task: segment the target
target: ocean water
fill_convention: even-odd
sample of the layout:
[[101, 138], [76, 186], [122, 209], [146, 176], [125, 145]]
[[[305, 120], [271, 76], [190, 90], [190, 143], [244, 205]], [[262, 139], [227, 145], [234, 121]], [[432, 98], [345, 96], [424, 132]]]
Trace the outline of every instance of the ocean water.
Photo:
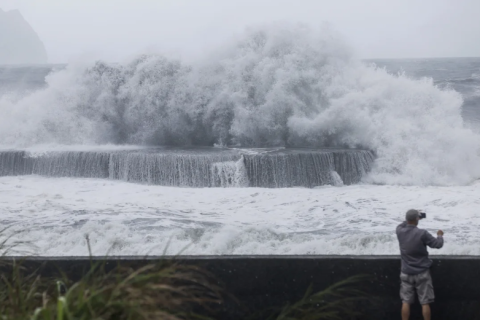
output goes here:
[[433, 79], [435, 85], [443, 89], [452, 89], [460, 93], [463, 99], [462, 110], [462, 115], [466, 122], [477, 132], [479, 132], [480, 122], [480, 58], [447, 58], [425, 59], [380, 60], [370, 60], [367, 62], [372, 62], [379, 66], [387, 68], [393, 74], [403, 72], [411, 77], [418, 78], [427, 77]]
[[28, 241], [31, 245], [18, 247], [38, 255], [87, 255], [85, 235], [89, 234], [94, 254], [294, 254], [392, 254], [398, 251], [394, 230], [409, 208], [425, 209], [429, 218], [420, 223], [432, 233], [441, 227], [445, 232], [445, 247], [435, 253], [479, 255], [477, 223], [480, 212], [480, 58], [377, 60], [360, 61], [348, 44], [329, 31], [277, 24], [247, 31], [242, 39], [218, 49], [210, 58], [191, 64], [159, 55], [146, 55], [121, 63], [98, 62], [48, 66], [0, 66], [0, 221], [14, 241]]

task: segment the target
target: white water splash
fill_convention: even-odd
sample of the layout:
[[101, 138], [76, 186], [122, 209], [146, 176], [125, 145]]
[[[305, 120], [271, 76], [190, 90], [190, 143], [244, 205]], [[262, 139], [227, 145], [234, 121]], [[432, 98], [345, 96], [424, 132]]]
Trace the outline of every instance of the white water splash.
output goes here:
[[243, 156], [237, 161], [227, 161], [214, 163], [212, 166], [212, 174], [214, 181], [211, 185], [216, 185], [222, 187], [249, 187], [249, 182], [247, 172], [245, 166]]
[[426, 210], [428, 218], [421, 221], [420, 227], [434, 234], [439, 228], [445, 231], [445, 246], [440, 250], [431, 250], [430, 254], [480, 255], [478, 226], [480, 222], [479, 203], [480, 181], [469, 186], [437, 187], [357, 185], [340, 187], [325, 186], [315, 189], [299, 188], [277, 189], [255, 188], [177, 188], [150, 186], [98, 179], [46, 178], [36, 176], [0, 177], [0, 220], [3, 227], [11, 226], [3, 236], [13, 235], [12, 240], [30, 242], [36, 246], [33, 254], [58, 256], [89, 255], [84, 236], [89, 234], [94, 255], [130, 255], [161, 254], [170, 242], [167, 253], [174, 255], [187, 248], [182, 254], [359, 254], [399, 254], [395, 228], [404, 218], [406, 211], [411, 208]]
[[392, 76], [382, 69], [366, 65], [355, 59], [341, 38], [329, 30], [286, 24], [274, 24], [248, 30], [242, 39], [214, 55], [215, 61], [190, 65], [160, 56], [143, 56], [125, 64], [98, 63], [83, 65], [72, 65], [47, 77], [47, 88], [15, 101], [4, 97], [0, 101], [0, 144], [29, 146], [42, 143], [73, 144], [127, 143], [145, 145], [234, 145], [247, 147], [288, 146], [309, 146], [316, 147], [337, 146], [360, 147], [374, 150], [378, 157], [374, 169], [366, 181], [373, 183], [420, 185], [436, 185], [465, 184], [480, 177], [480, 136], [464, 126], [461, 114], [462, 98], [458, 92], [436, 88], [431, 79], [413, 80], [404, 75]]

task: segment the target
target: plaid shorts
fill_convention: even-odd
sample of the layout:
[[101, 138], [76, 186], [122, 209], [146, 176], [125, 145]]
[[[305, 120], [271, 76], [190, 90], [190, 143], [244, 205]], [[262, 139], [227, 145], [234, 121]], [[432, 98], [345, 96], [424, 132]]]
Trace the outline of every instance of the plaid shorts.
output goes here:
[[419, 301], [421, 305], [428, 304], [434, 302], [434, 293], [431, 275], [429, 270], [417, 275], [409, 275], [402, 273], [400, 275], [401, 282], [400, 295], [401, 298], [404, 303], [412, 304], [414, 302], [415, 292], [415, 288], [417, 293]]

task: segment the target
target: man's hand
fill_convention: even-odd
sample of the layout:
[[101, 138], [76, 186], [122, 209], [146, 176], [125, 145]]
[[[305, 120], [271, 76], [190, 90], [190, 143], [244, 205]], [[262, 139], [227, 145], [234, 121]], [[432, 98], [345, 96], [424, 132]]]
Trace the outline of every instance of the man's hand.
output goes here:
[[445, 233], [441, 230], [438, 230], [437, 232], [437, 236], [443, 236], [444, 234]]

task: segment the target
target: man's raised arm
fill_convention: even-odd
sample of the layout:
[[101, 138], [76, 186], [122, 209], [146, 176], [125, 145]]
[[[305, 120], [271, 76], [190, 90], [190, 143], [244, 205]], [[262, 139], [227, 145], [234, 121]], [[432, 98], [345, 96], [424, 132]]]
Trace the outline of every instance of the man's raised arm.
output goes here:
[[443, 247], [444, 242], [443, 237], [443, 231], [439, 230], [437, 233], [437, 238], [433, 237], [429, 232], [425, 230], [425, 232], [423, 238], [424, 243], [430, 247], [439, 249]]

